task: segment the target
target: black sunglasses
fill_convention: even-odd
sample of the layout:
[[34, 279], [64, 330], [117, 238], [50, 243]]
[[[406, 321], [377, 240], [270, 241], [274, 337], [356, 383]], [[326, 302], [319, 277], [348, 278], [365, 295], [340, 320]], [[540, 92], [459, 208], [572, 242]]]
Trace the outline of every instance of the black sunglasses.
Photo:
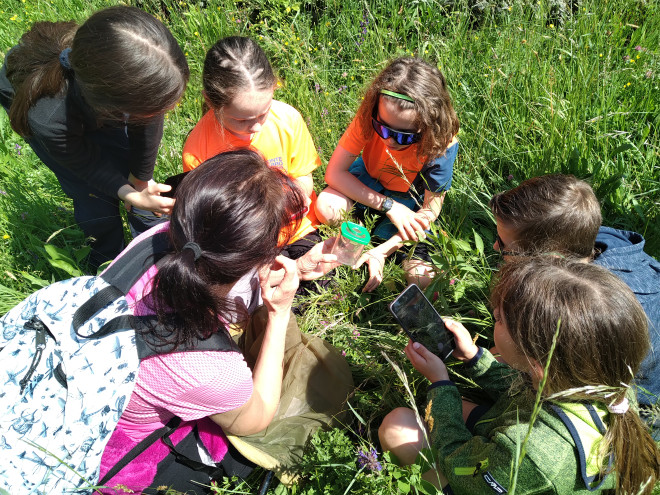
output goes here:
[[496, 231], [496, 242], [499, 248], [499, 251], [498, 251], [501, 256], [517, 256], [522, 254], [514, 251], [509, 251], [505, 249], [505, 245], [498, 233]]
[[385, 125], [377, 119], [377, 106], [375, 106], [372, 115], [372, 125], [375, 131], [381, 138], [386, 140], [390, 138], [394, 139], [397, 144], [402, 145], [410, 145], [420, 141], [422, 137], [422, 133], [414, 133], [395, 130]]

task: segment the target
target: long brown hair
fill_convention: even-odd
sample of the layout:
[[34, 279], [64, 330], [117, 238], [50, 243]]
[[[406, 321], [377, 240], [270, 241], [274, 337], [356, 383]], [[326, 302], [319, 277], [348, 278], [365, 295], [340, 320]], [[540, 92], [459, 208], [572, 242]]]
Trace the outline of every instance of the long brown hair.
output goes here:
[[[188, 173], [177, 189], [169, 230], [172, 251], [159, 266], [152, 295], [153, 307], [160, 320], [170, 331], [172, 344], [188, 343], [197, 338], [205, 338], [218, 329], [218, 318], [222, 317], [227, 322], [240, 320], [245, 316], [235, 303], [222, 295], [222, 288], [230, 286], [252, 270], [271, 264], [295, 231], [304, 207], [304, 196], [298, 187], [279, 169], [270, 168], [264, 157], [248, 148], [216, 155]], [[194, 250], [182, 248], [189, 242], [195, 242], [201, 250], [197, 259]], [[287, 235], [281, 235], [281, 229], [286, 229]]]
[[[568, 399], [572, 401], [601, 402], [607, 405], [618, 403], [624, 399], [632, 381], [649, 349], [648, 322], [643, 309], [627, 285], [607, 270], [592, 264], [544, 256], [507, 262], [500, 270], [491, 294], [492, 308], [498, 308], [513, 341], [524, 356], [544, 365], [547, 361], [559, 321], [560, 326], [556, 347], [550, 361], [543, 394], [546, 397], [559, 392], [570, 392]], [[614, 454], [613, 470], [617, 477], [617, 493], [638, 493], [640, 487], [650, 480], [643, 493], [650, 494], [660, 474], [660, 452], [636, 411], [632, 407], [624, 414], [609, 414], [607, 431], [600, 446], [604, 459], [610, 452]]]
[[551, 174], [528, 179], [509, 191], [497, 194], [490, 199], [490, 207], [497, 220], [515, 229], [515, 249], [521, 253], [534, 254], [554, 252], [583, 258], [592, 256], [596, 237], [602, 221], [600, 205], [590, 185], [571, 175]]
[[[429, 160], [441, 156], [459, 130], [459, 122], [449, 94], [444, 76], [439, 69], [419, 58], [402, 57], [393, 60], [377, 75], [368, 88], [356, 115], [362, 127], [365, 139], [369, 139], [374, 133], [371, 123], [372, 113], [380, 98], [386, 98], [396, 104], [402, 110], [414, 109], [417, 114], [416, 122], [423, 136], [418, 148], [418, 156]], [[414, 102], [409, 101], [382, 94], [380, 90], [387, 90], [409, 96]]]
[[74, 22], [37, 22], [23, 36], [7, 58], [7, 77], [16, 92], [9, 111], [11, 125], [16, 132], [25, 137], [31, 134], [28, 121], [28, 111], [41, 97], [57, 95], [66, 89], [69, 70], [61, 65], [60, 54], [66, 47], [72, 49], [68, 55], [71, 73], [81, 90], [83, 97], [99, 119], [123, 120], [128, 116], [133, 120], [139, 120], [163, 113], [175, 105], [184, 92], [189, 76], [189, 70], [184, 54], [168, 29], [153, 16], [135, 7], [113, 6], [96, 12], [78, 28]]
[[36, 22], [29, 31], [23, 34], [17, 47], [12, 50], [7, 57], [7, 77], [14, 89], [14, 96], [9, 112], [10, 123], [15, 132], [24, 137], [31, 135], [28, 121], [28, 111], [35, 102], [43, 97], [56, 95], [63, 91], [66, 86], [65, 70], [60, 63], [59, 56], [63, 49], [70, 47], [74, 35], [78, 27], [76, 23], [72, 21], [66, 22]]

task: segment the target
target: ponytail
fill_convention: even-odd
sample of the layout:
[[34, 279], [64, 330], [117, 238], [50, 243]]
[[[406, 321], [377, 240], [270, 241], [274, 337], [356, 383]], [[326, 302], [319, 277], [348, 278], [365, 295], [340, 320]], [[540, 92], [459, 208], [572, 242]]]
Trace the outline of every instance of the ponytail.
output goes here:
[[28, 111], [41, 97], [54, 96], [64, 90], [66, 83], [66, 69], [61, 65], [59, 56], [63, 49], [70, 47], [78, 25], [72, 21], [66, 22], [36, 22], [29, 31], [23, 34], [17, 47], [12, 50], [7, 57], [7, 77], [13, 88], [15, 93], [9, 112], [10, 123], [15, 132], [25, 138], [31, 135], [28, 119]]
[[609, 425], [600, 447], [605, 459], [612, 453], [614, 458], [612, 469], [617, 477], [617, 494], [634, 494], [651, 495], [660, 471], [660, 453], [648, 430], [647, 426], [643, 423], [636, 410], [630, 409], [626, 412], [621, 414], [609, 414]]
[[190, 342], [196, 338], [205, 338], [218, 331], [219, 324], [244, 321], [248, 310], [234, 299], [227, 297], [228, 292], [237, 281], [254, 270], [271, 264], [289, 239], [289, 231], [298, 229], [299, 217], [295, 214], [304, 209], [304, 195], [281, 170], [270, 168], [263, 156], [248, 148], [216, 155], [188, 173], [177, 189], [169, 230], [171, 251], [159, 265], [149, 303], [168, 333], [165, 337], [166, 343], [177, 345]]

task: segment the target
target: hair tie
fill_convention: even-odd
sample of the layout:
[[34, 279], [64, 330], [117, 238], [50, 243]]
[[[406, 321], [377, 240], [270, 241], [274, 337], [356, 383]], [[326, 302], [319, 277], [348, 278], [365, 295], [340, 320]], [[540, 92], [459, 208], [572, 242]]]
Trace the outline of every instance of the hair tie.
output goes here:
[[200, 247], [197, 243], [193, 242], [188, 242], [182, 247], [181, 252], [182, 252], [187, 249], [189, 249], [193, 251], [194, 255], [194, 261], [196, 261], [201, 257], [202, 253], [202, 251]]
[[381, 92], [379, 93], [390, 96], [395, 98], [400, 99], [414, 103], [414, 99], [409, 96], [399, 93], [384, 89], [383, 89], [379, 91]]
[[608, 412], [615, 414], [625, 414], [629, 409], [629, 401], [627, 397], [624, 397], [621, 402], [615, 404], [611, 404], [607, 406]]
[[71, 51], [70, 47], [62, 50], [59, 56], [59, 60], [62, 67], [68, 70], [72, 69], [69, 59], [69, 55]]

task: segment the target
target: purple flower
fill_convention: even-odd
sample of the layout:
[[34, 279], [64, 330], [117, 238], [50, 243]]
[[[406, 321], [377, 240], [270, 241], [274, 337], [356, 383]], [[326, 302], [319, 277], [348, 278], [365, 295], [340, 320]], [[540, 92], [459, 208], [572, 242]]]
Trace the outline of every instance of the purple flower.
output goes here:
[[507, 179], [508, 181], [512, 181], [514, 178], [515, 177], [511, 174], [509, 175], [508, 175]]
[[629, 61], [631, 57], [628, 55], [627, 55], [623, 57], [623, 61], [626, 62], [628, 62]]
[[17, 153], [17, 155], [21, 156], [21, 152], [22, 146], [17, 143], [15, 145], [15, 149]]
[[324, 117], [328, 115], [328, 110], [325, 108], [323, 108], [322, 111], [321, 116]]
[[455, 279], [451, 279], [449, 283], [450, 285], [454, 285], [456, 281]]
[[315, 92], [318, 94], [320, 92], [321, 88], [319, 83], [315, 83]]
[[7, 192], [3, 190], [0, 190], [0, 195], [7, 195]]
[[633, 48], [637, 51], [642, 51], [643, 49], [644, 48], [639, 45], [638, 45]]
[[28, 214], [27, 212], [22, 212], [20, 215], [22, 220], [25, 220], [27, 218]]
[[346, 352], [347, 351], [343, 350], [342, 349], [341, 354], [344, 358], [346, 356]]
[[373, 471], [382, 471], [382, 466], [378, 459], [378, 452], [373, 448], [366, 452], [360, 449], [358, 452], [357, 462], [359, 467], [367, 469]]

